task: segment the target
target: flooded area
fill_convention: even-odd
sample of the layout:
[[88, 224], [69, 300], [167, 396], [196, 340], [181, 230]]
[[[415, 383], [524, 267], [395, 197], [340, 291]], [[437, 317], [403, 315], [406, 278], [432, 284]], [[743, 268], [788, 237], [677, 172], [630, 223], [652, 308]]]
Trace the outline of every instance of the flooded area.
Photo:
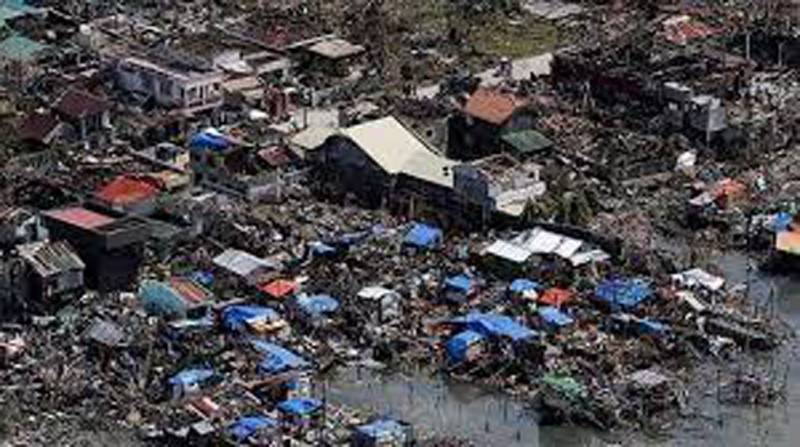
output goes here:
[[[643, 445], [656, 447], [702, 445], [795, 447], [800, 436], [800, 426], [791, 422], [800, 420], [800, 360], [790, 345], [775, 360], [778, 369], [788, 365], [788, 388], [785, 401], [768, 408], [719, 405], [711, 391], [703, 395], [690, 397], [690, 404], [695, 414], [678, 421], [665, 436], [650, 436], [643, 434], [605, 434], [579, 427], [538, 426], [536, 415], [515, 398], [440, 377], [431, 377], [424, 373], [383, 375], [365, 369], [341, 371], [329, 384], [328, 397], [332, 403], [348, 405], [407, 420], [427, 434], [451, 434], [471, 440], [477, 445], [564, 447], [619, 445]], [[800, 322], [800, 279], [765, 275], [754, 268], [750, 272], [751, 296], [765, 308], [770, 308], [769, 299], [771, 292], [775, 310], [795, 328]], [[744, 284], [747, 280], [747, 261], [741, 255], [724, 255], [718, 262], [731, 284]]]

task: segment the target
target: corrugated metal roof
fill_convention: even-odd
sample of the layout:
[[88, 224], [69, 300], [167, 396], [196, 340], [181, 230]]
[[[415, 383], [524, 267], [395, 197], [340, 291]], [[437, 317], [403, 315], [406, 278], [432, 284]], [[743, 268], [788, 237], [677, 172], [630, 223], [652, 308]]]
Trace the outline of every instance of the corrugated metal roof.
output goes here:
[[279, 266], [274, 263], [258, 257], [246, 252], [234, 249], [229, 249], [213, 259], [214, 264], [220, 267], [230, 271], [242, 277], [248, 277], [253, 273], [260, 269], [277, 269]]
[[54, 242], [40, 241], [22, 245], [17, 247], [20, 257], [26, 261], [40, 276], [45, 277], [68, 271], [79, 270], [85, 269], [85, 265], [69, 244], [63, 241]]
[[425, 143], [393, 117], [390, 116], [358, 125], [343, 130], [342, 134], [350, 139], [367, 153], [369, 157], [390, 175], [403, 174], [447, 187], [453, 187], [454, 181], [449, 168], [457, 163], [439, 155], [432, 151]]
[[501, 137], [501, 139], [512, 147], [517, 152], [523, 154], [529, 154], [544, 150], [553, 146], [553, 142], [536, 130], [529, 129], [506, 134]]
[[513, 244], [502, 240], [498, 240], [486, 248], [486, 253], [491, 255], [517, 263], [523, 263], [528, 260], [533, 253], [531, 250]]
[[137, 203], [154, 197], [159, 194], [159, 188], [155, 186], [155, 179], [139, 179], [123, 175], [117, 177], [112, 181], [100, 189], [97, 193], [97, 197], [104, 201], [114, 204], [120, 205]]

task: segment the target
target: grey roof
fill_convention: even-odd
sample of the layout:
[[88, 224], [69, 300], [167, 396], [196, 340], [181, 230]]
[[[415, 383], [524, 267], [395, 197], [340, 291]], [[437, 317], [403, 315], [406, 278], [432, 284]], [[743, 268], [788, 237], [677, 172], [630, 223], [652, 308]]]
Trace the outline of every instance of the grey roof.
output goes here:
[[20, 257], [26, 261], [39, 275], [45, 277], [64, 272], [75, 270], [81, 270], [85, 269], [85, 265], [69, 244], [63, 241], [53, 242], [42, 241], [21, 245], [17, 247]]

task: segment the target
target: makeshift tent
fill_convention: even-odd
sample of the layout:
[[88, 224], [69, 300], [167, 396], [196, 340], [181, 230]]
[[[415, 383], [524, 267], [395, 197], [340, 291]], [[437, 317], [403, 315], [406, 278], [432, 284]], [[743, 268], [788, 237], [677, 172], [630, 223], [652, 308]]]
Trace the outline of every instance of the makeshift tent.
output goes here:
[[451, 361], [455, 363], [460, 363], [467, 360], [470, 349], [477, 344], [483, 342], [486, 338], [481, 334], [470, 330], [466, 330], [457, 334], [449, 339], [446, 345], [446, 350]]
[[280, 319], [279, 314], [274, 310], [268, 307], [251, 305], [234, 305], [225, 308], [222, 314], [222, 319], [224, 327], [231, 331], [238, 332], [246, 330], [249, 325], [257, 321], [272, 322]]
[[635, 308], [652, 297], [653, 293], [648, 282], [640, 279], [609, 279], [598, 285], [595, 291], [595, 299], [610, 306], [612, 310], [621, 309], [626, 310], [630, 310]]
[[468, 329], [488, 337], [507, 337], [514, 341], [523, 341], [535, 337], [537, 333], [507, 316], [498, 314], [480, 313], [476, 312], [451, 320], [452, 323], [463, 326]]
[[209, 128], [197, 133], [190, 139], [189, 145], [191, 149], [198, 150], [208, 149], [218, 151], [222, 151], [228, 148], [232, 145], [232, 141], [215, 129]]
[[546, 291], [539, 297], [538, 301], [543, 304], [551, 306], [560, 307], [564, 304], [570, 301], [572, 297], [572, 292], [568, 290], [557, 288], [551, 288]]
[[474, 282], [472, 278], [464, 274], [460, 274], [455, 276], [450, 277], [445, 280], [445, 285], [446, 289], [467, 294], [471, 292], [473, 287]]
[[308, 366], [308, 362], [293, 352], [286, 349], [279, 345], [261, 340], [252, 340], [251, 344], [256, 351], [265, 354], [264, 358], [259, 364], [258, 368], [259, 372], [266, 374], [277, 374], [289, 371], [302, 369]]
[[238, 443], [243, 443], [262, 430], [277, 427], [277, 421], [267, 417], [259, 415], [253, 415], [242, 417], [228, 427], [227, 432], [232, 439]]
[[301, 295], [296, 298], [296, 305], [304, 314], [314, 319], [319, 318], [337, 311], [339, 307], [339, 302], [331, 296], [323, 294], [313, 295], [314, 296]]
[[279, 279], [266, 284], [260, 285], [258, 289], [273, 298], [278, 299], [284, 298], [297, 292], [299, 288], [298, 284], [293, 281], [283, 279]]
[[543, 307], [538, 310], [538, 314], [545, 326], [550, 329], [558, 329], [573, 324], [574, 322], [573, 318], [558, 309], [554, 307]]
[[353, 443], [354, 447], [400, 446], [412, 445], [413, 439], [413, 430], [409, 424], [391, 419], [385, 418], [376, 420], [370, 423], [356, 427]]
[[280, 412], [286, 414], [298, 416], [307, 416], [316, 412], [322, 408], [322, 402], [316, 399], [305, 397], [300, 397], [287, 400], [279, 403], [277, 407]]
[[421, 223], [414, 223], [411, 228], [405, 236], [404, 241], [405, 244], [419, 248], [431, 248], [441, 243], [443, 239], [443, 233], [441, 229]]
[[539, 283], [526, 279], [516, 279], [509, 285], [509, 291], [516, 294], [520, 293], [519, 294], [530, 291], [535, 291], [541, 288], [541, 286]]
[[140, 286], [138, 296], [146, 312], [150, 314], [159, 315], [169, 317], [185, 317], [187, 310], [187, 305], [184, 299], [168, 284], [159, 281], [145, 280]]

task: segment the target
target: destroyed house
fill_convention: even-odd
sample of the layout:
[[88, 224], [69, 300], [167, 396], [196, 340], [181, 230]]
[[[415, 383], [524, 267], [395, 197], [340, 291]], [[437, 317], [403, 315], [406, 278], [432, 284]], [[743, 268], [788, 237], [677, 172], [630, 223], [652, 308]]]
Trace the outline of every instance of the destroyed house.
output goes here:
[[84, 273], [85, 265], [69, 244], [63, 241], [53, 242], [41, 241], [18, 246], [17, 250], [26, 267], [23, 295], [29, 302], [46, 303], [52, 303], [60, 301], [68, 297], [75, 297], [84, 291]]
[[80, 139], [85, 139], [89, 134], [100, 131], [106, 128], [110, 127], [110, 116], [111, 104], [104, 99], [87, 92], [73, 89], [70, 89], [58, 100], [54, 108], [57, 115], [65, 122], [71, 125], [76, 131]]
[[116, 76], [117, 84], [122, 90], [142, 95], [153, 100], [158, 105], [172, 109], [176, 109], [191, 113], [197, 113], [215, 109], [221, 106], [223, 102], [221, 85], [224, 79], [224, 72], [207, 67], [197, 67], [186, 64], [130, 56], [119, 60], [116, 65]]
[[43, 219], [52, 240], [67, 240], [86, 263], [86, 281], [88, 286], [102, 292], [123, 289], [135, 283], [138, 275], [139, 267], [143, 259], [144, 244], [149, 235], [149, 228], [145, 222], [135, 217], [125, 217], [117, 218], [82, 207], [77, 206], [42, 212]]
[[485, 157], [499, 152], [503, 147], [501, 138], [504, 134], [533, 128], [535, 120], [535, 115], [529, 106], [528, 101], [511, 93], [492, 88], [479, 87], [467, 100], [460, 112], [450, 117], [448, 121], [448, 156], [460, 160], [468, 160]]
[[299, 55], [301, 68], [318, 72], [337, 77], [346, 77], [350, 75], [353, 67], [358, 65], [366, 51], [365, 47], [337, 37], [326, 37], [315, 39], [295, 50]]
[[517, 217], [521, 216], [527, 204], [535, 201], [546, 192], [546, 185], [541, 179], [541, 166], [531, 163], [520, 163], [512, 157], [506, 154], [499, 154], [478, 161], [458, 165], [453, 168], [454, 175], [455, 189], [466, 202], [471, 203], [481, 210], [483, 219], [487, 219], [494, 213]]

